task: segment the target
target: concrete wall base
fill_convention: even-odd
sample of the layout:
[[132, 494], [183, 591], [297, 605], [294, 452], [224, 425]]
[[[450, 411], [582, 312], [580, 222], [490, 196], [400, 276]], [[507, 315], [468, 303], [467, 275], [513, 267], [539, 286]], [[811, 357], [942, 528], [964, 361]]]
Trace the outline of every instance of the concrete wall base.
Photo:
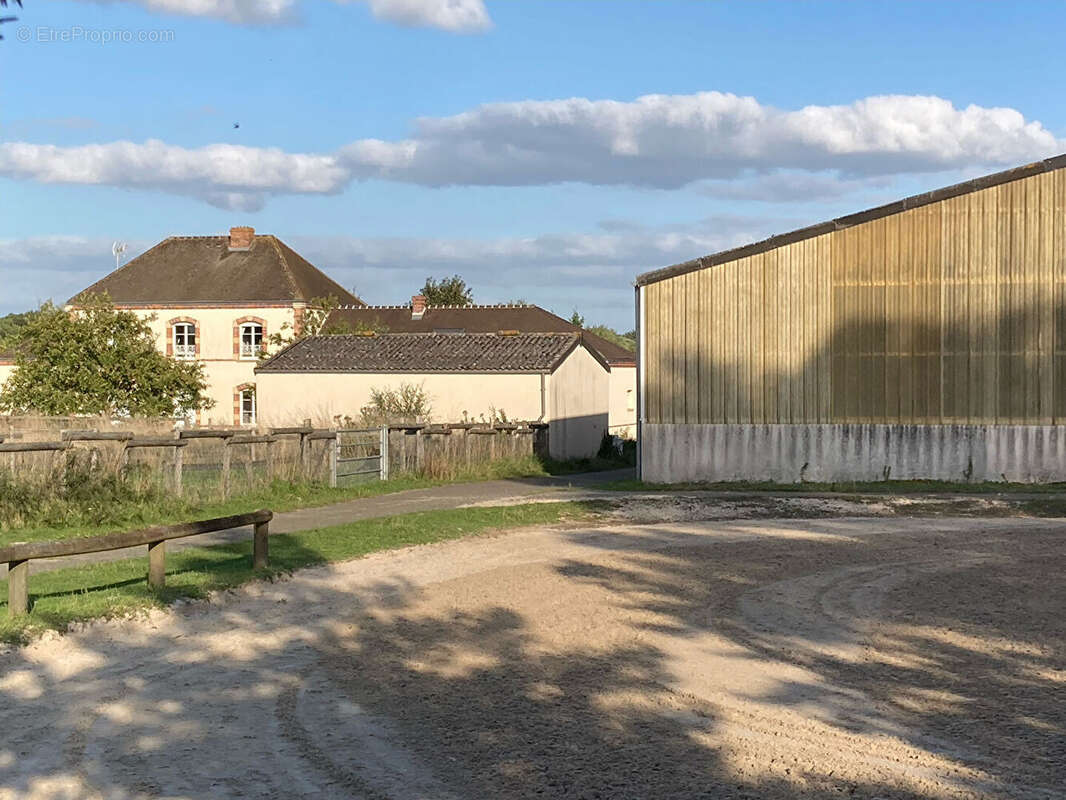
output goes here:
[[793, 482], [871, 481], [890, 479], [926, 479], [956, 481], [1066, 482], [1066, 426], [992, 425], [773, 424], [643, 424], [641, 478], [647, 482], [666, 483], [692, 481], [760, 481]]

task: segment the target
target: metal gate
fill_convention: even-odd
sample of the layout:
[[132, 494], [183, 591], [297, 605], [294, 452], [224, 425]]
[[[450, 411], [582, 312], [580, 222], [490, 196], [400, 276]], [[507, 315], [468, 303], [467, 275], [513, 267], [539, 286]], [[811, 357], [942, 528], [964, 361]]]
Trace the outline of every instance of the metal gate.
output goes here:
[[336, 443], [331, 449], [331, 486], [350, 486], [362, 482], [388, 479], [388, 427], [356, 429], [344, 429], [336, 431]]

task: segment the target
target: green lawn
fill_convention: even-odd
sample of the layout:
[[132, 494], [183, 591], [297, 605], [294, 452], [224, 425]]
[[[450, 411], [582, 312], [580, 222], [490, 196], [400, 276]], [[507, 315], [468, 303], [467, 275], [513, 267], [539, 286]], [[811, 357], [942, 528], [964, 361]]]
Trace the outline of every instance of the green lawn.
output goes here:
[[954, 482], [923, 480], [897, 480], [866, 482], [842, 482], [824, 483], [808, 482], [788, 483], [739, 481], [698, 483], [692, 482], [666, 484], [646, 483], [636, 480], [623, 480], [603, 484], [596, 487], [611, 491], [638, 492], [662, 492], [695, 491], [796, 493], [899, 494], [927, 493], [932, 494], [1053, 494], [1066, 493], [1066, 483], [1050, 483], [1042, 484], [998, 482]]
[[535, 458], [501, 461], [472, 468], [448, 480], [407, 477], [365, 483], [349, 487], [331, 488], [323, 484], [280, 481], [235, 494], [226, 500], [194, 495], [182, 498], [160, 493], [140, 496], [133, 494], [115, 499], [108, 498], [98, 501], [66, 502], [46, 510], [44, 523], [21, 527], [6, 527], [0, 517], [0, 545], [21, 541], [38, 541], [83, 536], [246, 513], [261, 508], [268, 508], [276, 512], [326, 505], [343, 501], [413, 489], [425, 488], [451, 483], [548, 475], [545, 467]]
[[441, 541], [497, 530], [594, 518], [599, 508], [596, 504], [567, 502], [424, 512], [360, 521], [293, 534], [270, 536], [270, 569], [256, 573], [251, 567], [251, 541], [212, 547], [191, 547], [167, 556], [167, 587], [159, 592], [150, 590], [146, 583], [147, 557], [62, 569], [29, 576], [31, 613], [13, 620], [7, 616], [7, 581], [0, 582], [0, 642], [24, 642], [46, 629], [64, 630], [70, 622], [113, 616], [165, 605], [178, 598], [199, 598], [214, 590], [230, 588], [255, 579], [273, 578], [303, 567], [357, 558], [375, 551]]

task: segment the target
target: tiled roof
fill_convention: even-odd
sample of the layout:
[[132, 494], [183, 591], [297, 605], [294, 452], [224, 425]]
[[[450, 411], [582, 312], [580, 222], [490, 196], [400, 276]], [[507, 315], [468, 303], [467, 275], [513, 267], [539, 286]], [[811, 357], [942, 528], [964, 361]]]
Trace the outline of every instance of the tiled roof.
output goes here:
[[261, 365], [256, 372], [551, 372], [576, 347], [581, 345], [581, 335], [572, 333], [543, 333], [508, 335], [490, 334], [453, 335], [428, 333], [390, 334], [373, 335], [331, 335], [311, 337], [298, 341]]
[[333, 295], [343, 303], [358, 304], [363, 302], [327, 276], [274, 236], [257, 234], [248, 250], [229, 250], [229, 236], [175, 236], [166, 239], [86, 289], [70, 301], [75, 304], [81, 294], [107, 292], [117, 304], [148, 304], [276, 302], [308, 301]]
[[[536, 305], [474, 305], [470, 306], [429, 306], [421, 319], [412, 319], [410, 306], [387, 306], [348, 308], [340, 308], [332, 312], [326, 322], [326, 330], [332, 324], [347, 325], [354, 329], [361, 327], [382, 327], [388, 333], [442, 332], [491, 333], [502, 331], [517, 331], [523, 333], [543, 333], [554, 332], [579, 333], [581, 329], [564, 319]], [[592, 333], [583, 332], [584, 342], [601, 355], [611, 366], [624, 366], [635, 365], [635, 354]]]

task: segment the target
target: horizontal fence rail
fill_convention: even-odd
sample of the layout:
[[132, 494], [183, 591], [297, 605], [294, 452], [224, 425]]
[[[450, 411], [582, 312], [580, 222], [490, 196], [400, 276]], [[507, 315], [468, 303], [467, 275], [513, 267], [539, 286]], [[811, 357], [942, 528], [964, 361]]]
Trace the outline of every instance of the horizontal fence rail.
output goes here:
[[0, 548], [0, 562], [8, 563], [8, 616], [27, 613], [29, 609], [28, 568], [30, 560], [96, 553], [144, 545], [148, 545], [149, 567], [147, 581], [154, 588], [162, 588], [165, 584], [165, 543], [170, 540], [253, 525], [253, 569], [267, 568], [269, 561], [269, 523], [274, 514], [269, 510], [263, 509], [251, 513], [166, 526], [157, 526], [138, 530], [91, 537], [14, 544]]

